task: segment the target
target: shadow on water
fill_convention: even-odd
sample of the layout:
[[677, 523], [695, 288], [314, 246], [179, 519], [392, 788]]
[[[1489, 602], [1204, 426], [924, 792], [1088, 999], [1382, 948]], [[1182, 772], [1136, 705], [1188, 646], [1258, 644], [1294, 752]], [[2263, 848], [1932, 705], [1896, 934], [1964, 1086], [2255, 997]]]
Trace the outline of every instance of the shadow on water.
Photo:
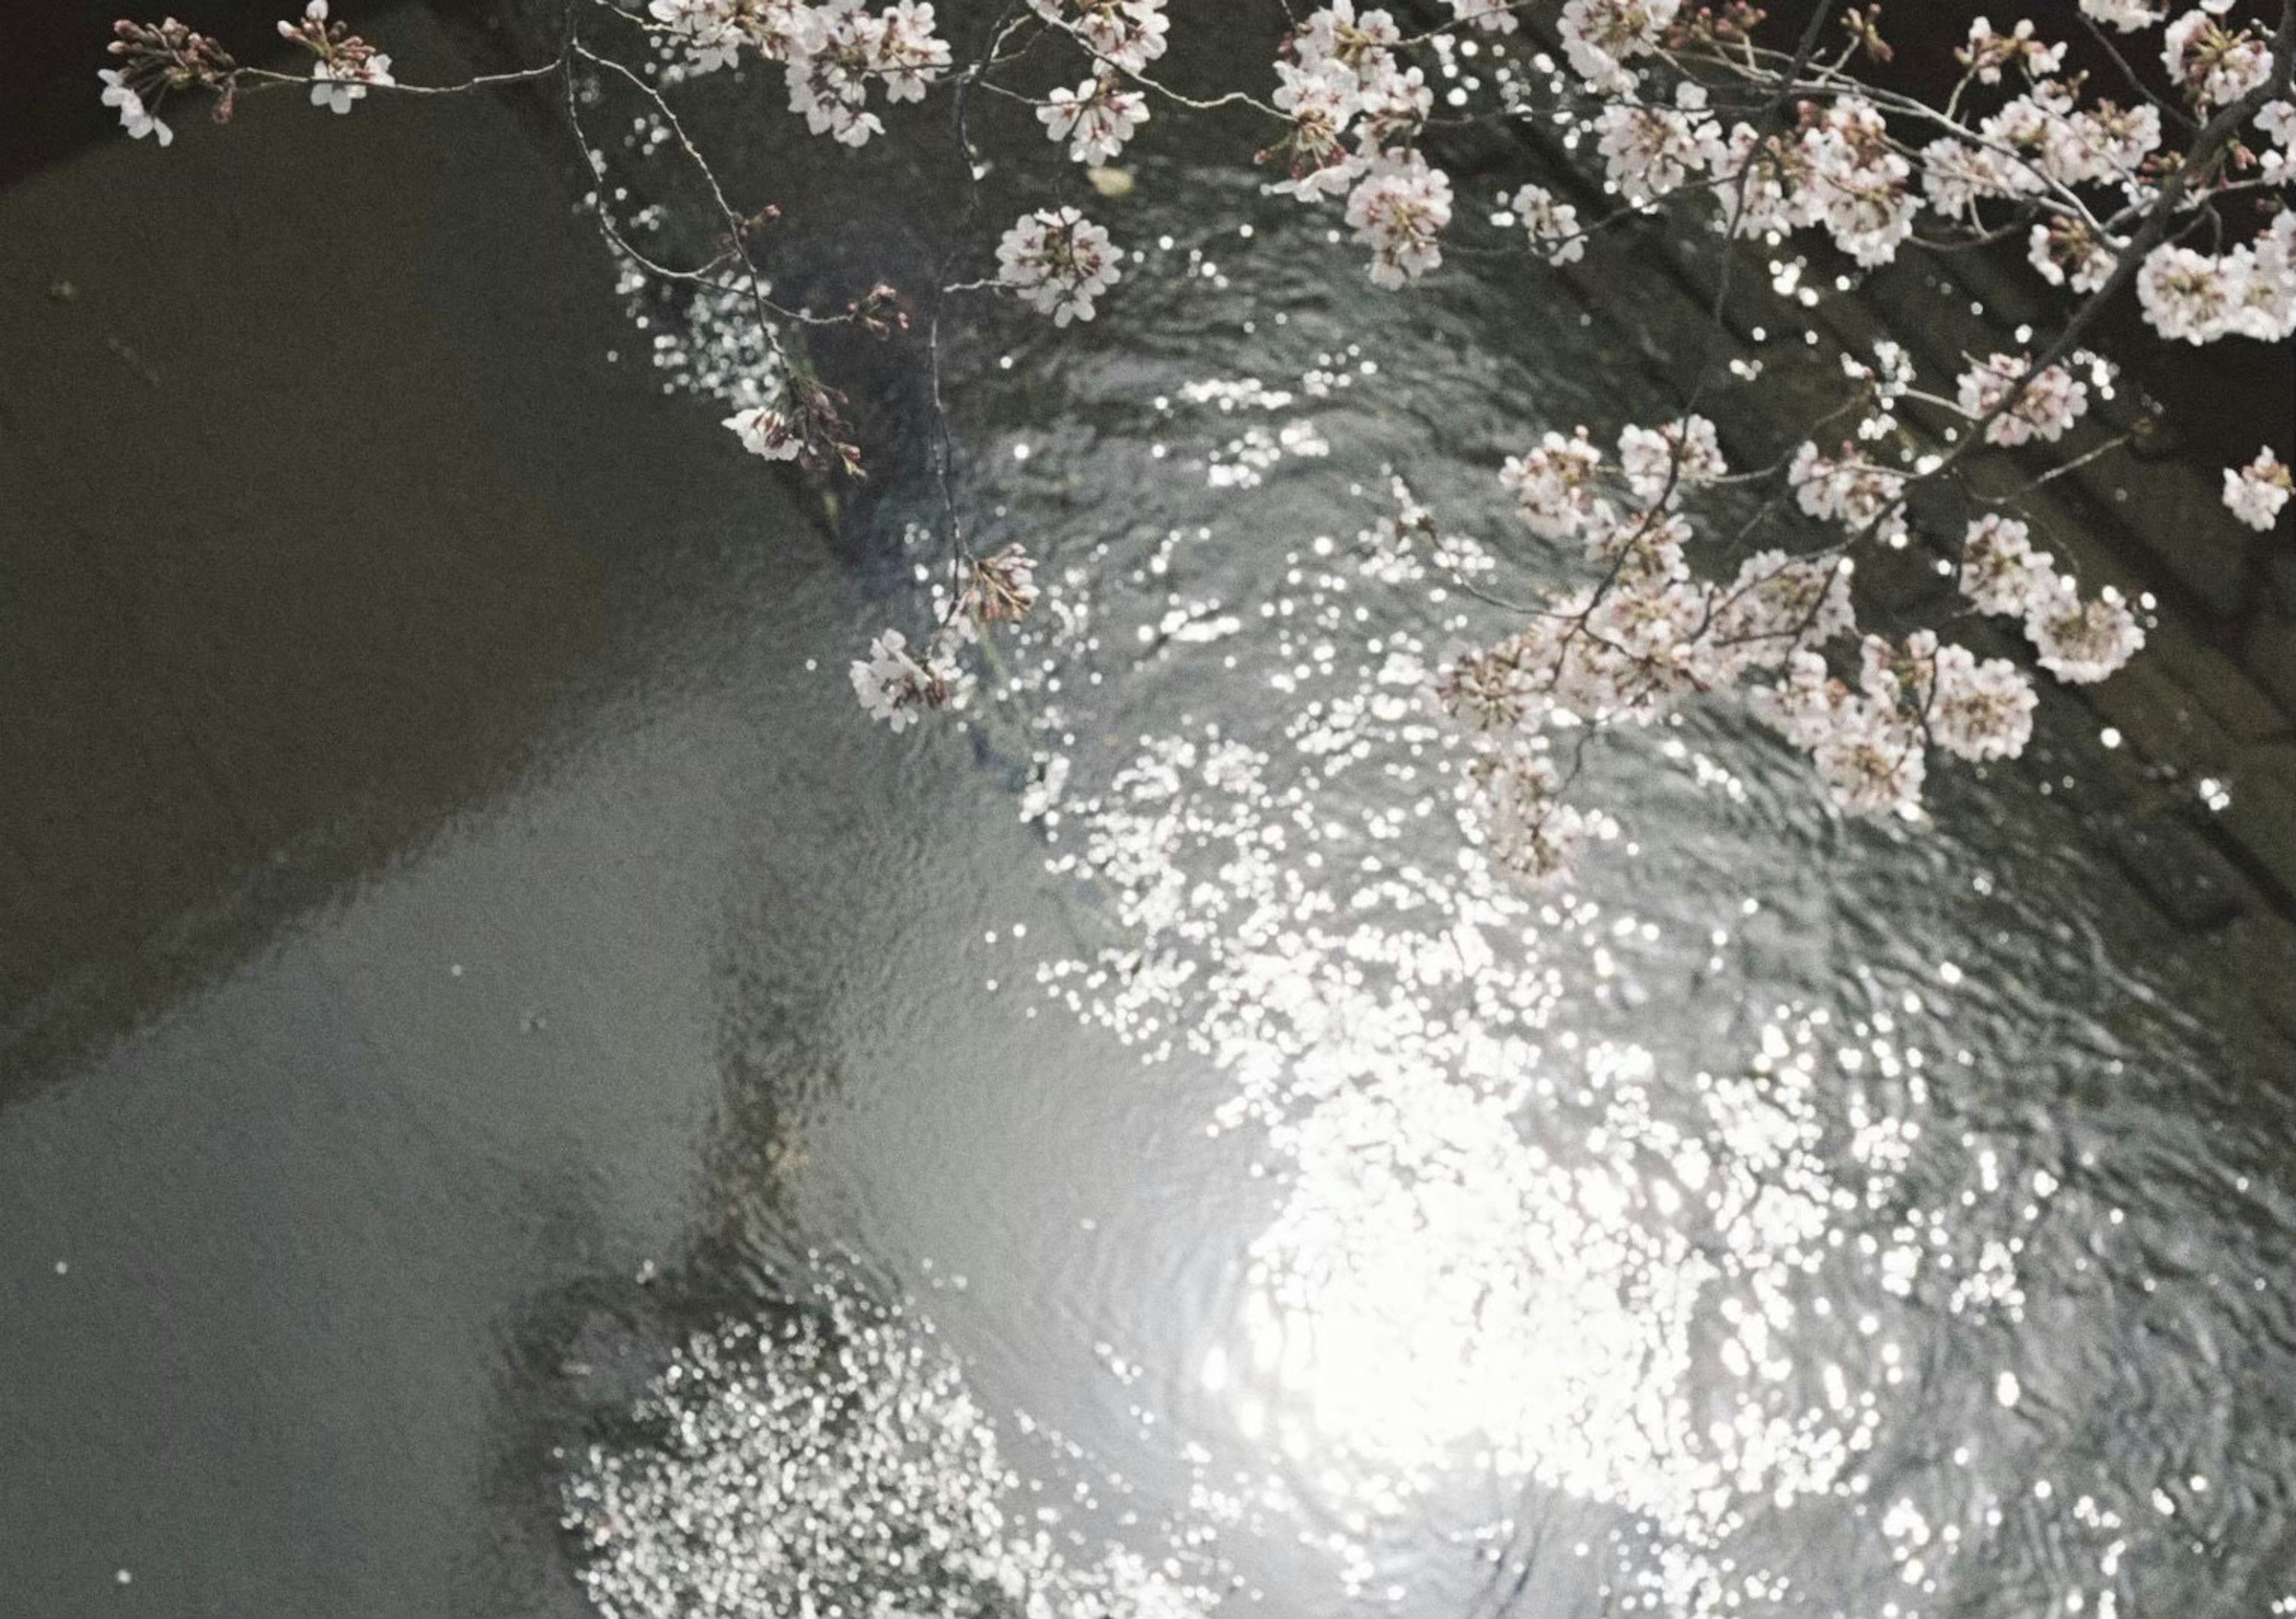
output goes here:
[[[719, 1116], [706, 1141], [693, 1228], [680, 1236], [676, 1251], [635, 1271], [587, 1268], [505, 1311], [483, 1492], [498, 1530], [454, 1581], [463, 1604], [473, 1612], [572, 1613], [586, 1606], [569, 1563], [536, 1552], [562, 1543], [564, 1480], [578, 1468], [587, 1446], [637, 1451], [664, 1444], [662, 1423], [638, 1410], [681, 1345], [709, 1336], [729, 1321], [768, 1322], [803, 1314], [818, 1276], [795, 1247], [780, 1188], [808, 1167], [793, 1120], [826, 1100], [839, 1083], [831, 1064], [806, 1041], [804, 1015], [781, 1003], [778, 989], [742, 962], [726, 964], [717, 1059], [724, 1080]], [[546, 1250], [589, 1256], [602, 1251], [594, 1202], [578, 1186], [554, 1206], [570, 1229], [543, 1238]]]
[[[604, 698], [626, 695], [667, 624], [732, 611], [757, 549], [815, 551], [808, 529], [764, 487], [701, 555], [665, 537], [693, 527], [676, 486], [649, 495], [651, 523], [605, 521], [635, 465], [674, 465], [694, 446], [687, 413], [644, 409], [639, 389], [569, 332], [564, 309], [603, 310], [594, 240], [547, 204], [556, 183], [493, 108], [385, 106], [338, 123], [278, 99], [251, 102], [227, 139], [195, 130], [167, 156], [115, 144], [20, 187], [1, 203], [12, 250], [0, 266], [0, 476], [10, 509], [0, 541], [0, 803], [1, 1100], [47, 1078], [421, 847], [467, 811], [562, 755]], [[406, 12], [390, 20], [413, 72], [442, 46]]]
[[[228, 135], [188, 127], [168, 154], [115, 142], [0, 195], [0, 1266], [10, 1298], [0, 1341], [0, 1612], [578, 1612], [527, 1412], [556, 1399], [562, 1377], [521, 1381], [570, 1309], [629, 1309], [627, 1282], [715, 1203], [703, 1162], [720, 1111], [773, 1045], [712, 1002], [728, 936], [717, 874], [735, 850], [808, 859], [844, 816], [816, 707], [738, 708], [723, 691], [736, 666], [786, 686], [808, 650], [772, 605], [816, 620], [844, 610], [816, 527], [693, 410], [603, 359], [632, 341], [593, 236], [566, 209], [559, 176], [498, 106], [377, 104], [340, 121], [278, 97], [246, 106]], [[410, 78], [469, 71], [419, 11], [378, 19]], [[807, 950], [805, 917], [776, 914], [771, 955]], [[521, 1327], [521, 1300], [574, 1298]]]

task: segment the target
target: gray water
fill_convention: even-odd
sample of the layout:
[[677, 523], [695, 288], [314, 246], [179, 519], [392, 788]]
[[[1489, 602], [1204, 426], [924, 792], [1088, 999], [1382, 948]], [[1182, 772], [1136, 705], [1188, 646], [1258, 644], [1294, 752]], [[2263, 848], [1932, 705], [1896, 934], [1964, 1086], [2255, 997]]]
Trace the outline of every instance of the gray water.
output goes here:
[[[1046, 556], [1052, 601], [959, 724], [891, 738], [854, 706], [841, 669], [879, 624], [915, 626], [901, 529], [933, 519], [929, 490], [897, 475], [823, 532], [643, 356], [683, 323], [634, 329], [559, 182], [498, 111], [370, 108], [354, 132], [250, 115], [158, 178], [140, 151], [105, 151], [7, 199], [9, 342], [49, 366], [5, 395], [40, 520], [9, 543], [29, 601], [67, 534], [131, 582], [168, 562], [243, 615], [222, 635], [189, 585], [9, 667], [10, 711], [115, 715], [7, 761], [32, 872], [13, 931], [71, 966], [15, 1017], [0, 1139], [0, 1560], [7, 1612], [794, 1612], [1220, 1614], [2264, 1615], [2296, 1599], [2296, 1321], [2289, 1296], [2296, 1103], [2223, 941], [2180, 936], [2130, 887], [2094, 718], [2054, 704], [2031, 760], [1936, 782], [1929, 827], [1844, 824], [1789, 754], [1734, 711], [1699, 711], [1598, 755], [1591, 788], [1622, 823], [1563, 891], [1526, 894], [1488, 879], [1459, 822], [1408, 666], [1499, 620], [1366, 546], [1392, 475], [1533, 579], [1565, 563], [1512, 534], [1491, 473], [1524, 437], [1665, 409], [1619, 311], [1493, 260], [1393, 300], [1311, 221], [1168, 156], [1106, 221], [1146, 254], [1098, 323], [1056, 343], [1008, 312], [968, 307], [951, 334], [967, 520]], [[351, 230], [312, 200], [331, 171], [394, 200]], [[302, 435], [346, 465], [316, 481], [258, 452]], [[159, 380], [83, 380], [127, 347]], [[187, 291], [221, 287], [221, 315], [184, 322]]]

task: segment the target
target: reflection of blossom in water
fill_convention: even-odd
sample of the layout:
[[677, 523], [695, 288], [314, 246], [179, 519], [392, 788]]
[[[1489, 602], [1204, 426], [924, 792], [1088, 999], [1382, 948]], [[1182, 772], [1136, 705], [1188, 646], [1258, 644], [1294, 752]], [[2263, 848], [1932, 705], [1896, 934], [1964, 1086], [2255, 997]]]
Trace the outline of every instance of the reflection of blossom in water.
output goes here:
[[1193, 1619], [1210, 1599], [1184, 1575], [1177, 1546], [1153, 1562], [1113, 1543], [1095, 1549], [1062, 1523], [1058, 1509], [1017, 1500], [1021, 1482], [954, 1362], [920, 1324], [830, 1280], [826, 1302], [758, 1325], [738, 1320], [688, 1342], [636, 1410], [639, 1442], [594, 1445], [565, 1491], [565, 1521], [582, 1546], [581, 1576], [591, 1600], [611, 1619], [709, 1619], [712, 1615], [873, 1619]]

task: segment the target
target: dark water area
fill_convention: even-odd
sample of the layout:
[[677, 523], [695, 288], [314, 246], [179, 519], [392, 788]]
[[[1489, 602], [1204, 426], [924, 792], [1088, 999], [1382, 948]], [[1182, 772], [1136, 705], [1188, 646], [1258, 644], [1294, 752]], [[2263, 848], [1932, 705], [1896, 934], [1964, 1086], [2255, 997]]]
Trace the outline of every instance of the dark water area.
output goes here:
[[[0, 1613], [883, 1614], [960, 1615], [2197, 1615], [2296, 1612], [2296, 1066], [2253, 998], [2243, 932], [2180, 930], [2130, 878], [2095, 716], [2053, 703], [2029, 760], [1936, 781], [1928, 828], [1847, 825], [1743, 715], [1705, 711], [1628, 741], [1599, 769], [1624, 826], [1560, 896], [1496, 884], [1461, 837], [1409, 669], [1486, 622], [1360, 544], [1396, 470], [1461, 533], [1506, 534], [1492, 469], [1525, 436], [1659, 398], [1626, 308], [1472, 266], [1414, 304], [1376, 295], [1316, 221], [1167, 154], [1108, 220], [1143, 256], [1100, 323], [1056, 344], [1007, 310], [965, 309], [951, 329], [965, 510], [983, 539], [1029, 539], [1057, 601], [956, 725], [890, 737], [857, 708], [842, 670], [881, 625], [914, 622], [904, 526], [931, 519], [929, 490], [893, 471], [834, 520], [742, 454], [690, 390], [723, 334], [621, 298], [559, 160], [512, 108], [378, 102], [336, 120], [280, 100], [166, 154], [111, 143], [0, 192]], [[819, 285], [913, 262], [919, 243], [880, 217], [934, 183], [890, 159], [873, 177]], [[452, 74], [458, 52], [418, 11], [395, 11], [386, 34], [405, 76]], [[882, 424], [914, 408], [892, 379], [863, 400]], [[1564, 560], [1518, 544], [1505, 560], [1535, 579]]]

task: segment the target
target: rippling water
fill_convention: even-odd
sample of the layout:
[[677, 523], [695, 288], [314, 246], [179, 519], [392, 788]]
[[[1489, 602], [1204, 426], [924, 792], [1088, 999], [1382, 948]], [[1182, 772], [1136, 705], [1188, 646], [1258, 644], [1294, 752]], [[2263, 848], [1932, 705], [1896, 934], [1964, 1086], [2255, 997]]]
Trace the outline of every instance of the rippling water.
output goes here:
[[[1941, 783], [1923, 829], [1842, 822], [1793, 757], [1732, 709], [1697, 711], [1596, 750], [1585, 796], [1619, 818], [1567, 889], [1525, 893], [1486, 862], [1457, 794], [1460, 747], [1421, 695], [1444, 647], [1504, 630], [1505, 618], [1380, 541], [1395, 478], [1505, 561], [1490, 578], [1520, 595], [1570, 564], [1509, 527], [1493, 476], [1499, 457], [1543, 431], [1664, 412], [1614, 320], [1506, 266], [1466, 266], [1423, 298], [1378, 295], [1323, 229], [1203, 175], [1152, 169], [1113, 225], [1148, 250], [1101, 323], [1059, 344], [993, 319], [971, 329], [958, 389], [975, 543], [1029, 542], [1054, 587], [955, 740], [879, 740], [922, 773], [990, 778], [1041, 840], [1041, 870], [998, 870], [979, 935], [914, 941], [883, 993], [838, 1015], [919, 1028], [852, 1036], [854, 1116], [790, 1123], [837, 1192], [797, 1229], [877, 1257], [981, 1387], [1061, 1428], [1166, 1518], [1117, 1538], [1166, 1566], [1151, 1590], [1059, 1598], [1049, 1611], [1160, 1613], [1226, 1583], [1234, 1612], [1462, 1614], [2251, 1614], [2296, 1603], [2296, 1327], [2290, 1312], [2290, 1100], [2241, 1076], [2234, 997], [2211, 995], [2133, 903], [2079, 783], [2095, 770], [2089, 721], [2061, 705], [2030, 762]], [[676, 1476], [652, 1505], [751, 1495], [606, 1448], [572, 1499], [610, 1556], [592, 1492]], [[741, 1534], [685, 1552], [698, 1582], [766, 1568], [787, 1607], [813, 1576]], [[690, 1417], [725, 1397], [705, 1348], [656, 1399]], [[931, 1049], [966, 1074], [898, 1080], [873, 1104], [870, 1077]], [[668, 1612], [609, 1560], [589, 1576], [607, 1605]], [[890, 1610], [977, 1611], [952, 1583], [928, 1600], [889, 1586]], [[800, 1435], [769, 1422], [737, 1454], [767, 1466]], [[1209, 237], [1207, 214], [1254, 222]]]
[[[989, 306], [962, 309], [951, 336], [968, 524], [1042, 554], [1050, 598], [963, 718], [894, 739], [858, 714], [841, 671], [880, 623], [913, 625], [931, 492], [895, 469], [846, 525], [853, 580], [756, 518], [756, 470], [718, 450], [706, 404], [621, 405], [552, 461], [591, 530], [677, 538], [611, 565], [638, 599], [537, 770], [81, 1081], [11, 1117], [10, 1163], [34, 1232], [101, 1275], [105, 1241], [162, 1254], [76, 1342], [102, 1370], [70, 1386], [94, 1461], [170, 1427], [228, 1524], [286, 1431], [320, 1590], [415, 1590], [356, 1565], [382, 1521], [443, 1544], [465, 1528], [458, 1484], [411, 1508], [381, 1481], [483, 1475], [483, 1517], [558, 1515], [583, 1596], [614, 1615], [2159, 1615], [2296, 1613], [2296, 1092], [2243, 1061], [2245, 1002], [2129, 888], [2085, 710], [2047, 704], [2031, 759], [1932, 782], [1933, 825], [1844, 823], [1791, 753], [1732, 708], [1702, 708], [1594, 751], [1585, 790], [1619, 822], [1562, 890], [1523, 891], [1495, 874], [1459, 811], [1456, 742], [1418, 692], [1426, 666], [1505, 617], [1379, 542], [1397, 476], [1523, 591], [1571, 564], [1510, 525], [1496, 466], [1538, 432], [1664, 413], [1628, 307], [1472, 257], [1408, 299], [1377, 294], [1316, 220], [1179, 158], [1150, 164], [1107, 222], [1144, 253], [1098, 323], [1059, 339]], [[74, 1197], [87, 1145], [155, 1173], [124, 1237]], [[711, 334], [652, 311], [613, 345], [706, 380]], [[242, 1381], [215, 1352], [246, 1298], [277, 1302]], [[186, 1372], [138, 1336], [152, 1297], [197, 1359]], [[300, 1079], [315, 1065], [378, 1078], [319, 1107]], [[280, 1589], [225, 1566], [180, 1603]], [[537, 433], [524, 394], [485, 407], [504, 437]], [[916, 243], [860, 224], [861, 256], [898, 265]], [[166, 1592], [164, 1555], [123, 1552], [144, 1591]], [[205, 1203], [187, 1140], [230, 1181]]]

